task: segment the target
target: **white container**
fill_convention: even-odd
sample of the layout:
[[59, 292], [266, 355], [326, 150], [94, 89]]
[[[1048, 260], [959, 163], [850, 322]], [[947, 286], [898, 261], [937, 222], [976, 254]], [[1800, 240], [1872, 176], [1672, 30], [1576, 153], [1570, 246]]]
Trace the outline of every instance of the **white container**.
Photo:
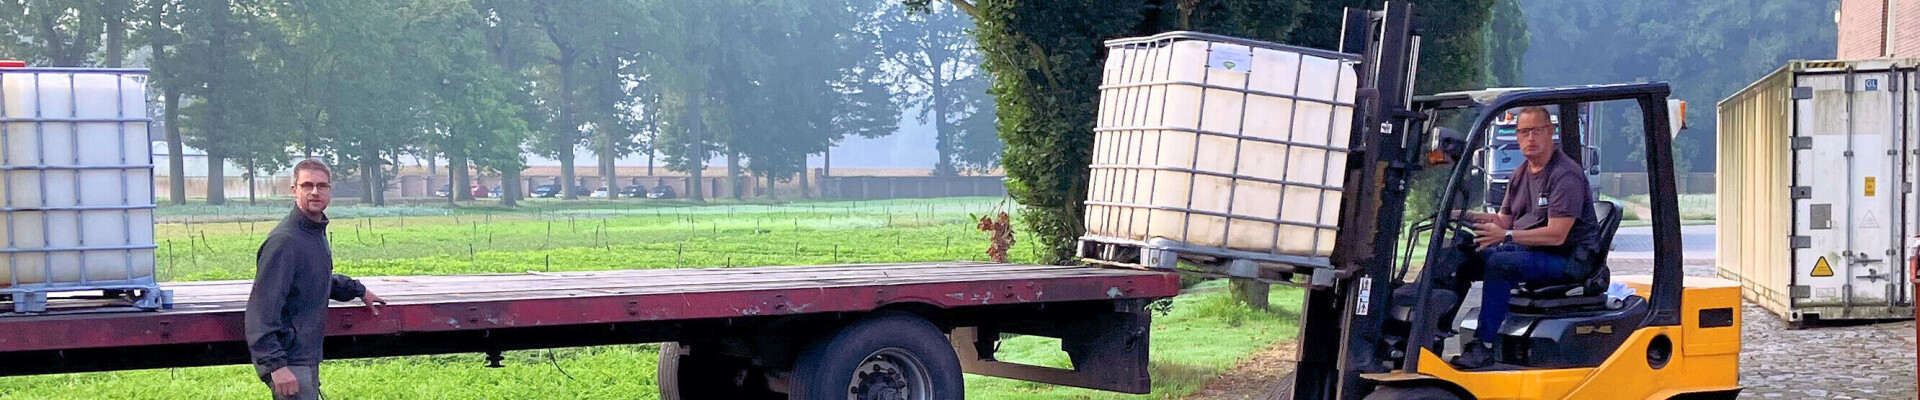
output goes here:
[[1331, 254], [1340, 206], [1357, 79], [1351, 56], [1328, 52], [1207, 35], [1174, 32], [1148, 38], [1111, 41], [1103, 77], [1085, 221], [1088, 239], [1145, 242], [1155, 239], [1172, 240], [1185, 245], [1321, 259]]
[[1913, 298], [1906, 244], [1920, 231], [1914, 184], [1919, 163], [1920, 93], [1914, 70], [1920, 59], [1879, 59], [1844, 61], [1794, 61], [1718, 104], [1717, 260], [1719, 275], [1742, 283], [1742, 296], [1792, 322], [1809, 320], [1913, 318]]
[[154, 249], [152, 173], [144, 70], [59, 69], [55, 68], [0, 68], [0, 242], [6, 246], [0, 256], [0, 292], [38, 293], [92, 289], [151, 289], [154, 285]]

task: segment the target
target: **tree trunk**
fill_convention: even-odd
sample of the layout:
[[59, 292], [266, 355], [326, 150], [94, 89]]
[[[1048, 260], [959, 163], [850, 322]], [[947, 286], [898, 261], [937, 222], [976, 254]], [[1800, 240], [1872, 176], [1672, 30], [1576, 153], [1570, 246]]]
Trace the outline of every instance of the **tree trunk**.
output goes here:
[[169, 193], [171, 205], [184, 205], [187, 194], [186, 187], [186, 174], [184, 162], [184, 146], [179, 125], [178, 106], [181, 96], [178, 90], [169, 89], [165, 94], [164, 106], [165, 134], [167, 140], [169, 169], [171, 175]]
[[823, 161], [822, 176], [824, 177], [831, 176], [831, 151], [832, 149], [831, 146], [827, 150], [823, 152]]
[[778, 200], [775, 189], [776, 177], [771, 173], [765, 174], [767, 184], [766, 197], [769, 199]]
[[249, 173], [247, 173], [248, 191], [248, 205], [252, 206], [257, 204], [257, 188], [258, 188], [256, 180], [257, 176], [257, 167], [254, 163], [250, 162], [248, 164]]
[[688, 199], [695, 202], [705, 202], [705, 197], [703, 179], [707, 153], [705, 146], [703, 112], [702, 107], [703, 95], [696, 94], [689, 97], [688, 106], [688, 114], [692, 116], [689, 128], [693, 137], [689, 144], [691, 157], [690, 178], [687, 185]]
[[729, 149], [726, 156], [729, 193], [731, 198], [735, 200], [743, 200], [742, 187], [741, 170], [739, 162], [739, 152]]
[[[617, 172], [615, 169], [614, 146], [611, 142], [611, 133], [602, 133], [602, 147], [600, 157], [600, 174], [603, 180], [603, 185], [608, 191], [608, 198], [612, 199], [618, 197], [619, 189], [617, 182]], [[610, 132], [610, 129], [602, 129], [603, 132]]]
[[522, 192], [520, 185], [520, 172], [509, 167], [507, 171], [502, 171], [503, 178], [501, 184], [501, 205], [508, 207], [517, 207], [517, 200]]
[[558, 97], [560, 112], [558, 120], [562, 126], [553, 134], [560, 135], [555, 144], [561, 167], [561, 179], [562, 199], [570, 200], [577, 199], [575, 192], [574, 149], [577, 125], [574, 121], [574, 103], [571, 97], [574, 85], [574, 55], [568, 54], [561, 57], [558, 65], [561, 75], [561, 85]]
[[810, 173], [809, 169], [803, 167], [802, 170], [798, 174], [798, 179], [801, 198], [806, 199], [812, 198], [810, 188], [808, 176]]
[[373, 153], [369, 144], [362, 144], [360, 150], [362, 153], [358, 161], [357, 171], [361, 179], [362, 192], [359, 197], [362, 204], [372, 204], [374, 201], [374, 194], [377, 184], [375, 181], [375, 171], [377, 171], [377, 158], [373, 155], [368, 153]]
[[112, 0], [102, 3], [103, 11], [112, 11], [104, 16], [106, 20], [105, 45], [106, 49], [105, 68], [119, 68], [123, 66], [125, 53], [124, 42], [126, 31], [126, 14], [121, 13], [127, 8], [126, 0]]
[[[449, 159], [447, 166], [448, 170], [448, 194], [445, 198], [448, 205], [457, 205], [454, 187], [458, 184], [457, 171], [457, 164], [455, 152], [447, 150], [446, 154]], [[431, 190], [429, 181], [428, 190]]]
[[384, 181], [385, 171], [382, 167], [382, 163], [384, 160], [380, 155], [377, 149], [369, 147], [367, 156], [363, 158], [368, 160], [368, 173], [364, 178], [367, 182], [369, 203], [375, 206], [384, 206], [384, 190], [386, 186]]
[[472, 179], [469, 169], [469, 160], [463, 148], [449, 152], [450, 158], [449, 164], [451, 168], [450, 176], [453, 180], [450, 184], [450, 198], [458, 200], [474, 200], [472, 193]]
[[437, 155], [433, 154], [435, 152], [429, 151], [427, 157], [428, 166], [426, 179], [424, 185], [424, 189], [430, 198], [432, 193], [431, 183], [433, 182], [438, 167], [437, 162]]
[[207, 198], [206, 200], [208, 205], [223, 205], [226, 201], [226, 197], [224, 191], [224, 158], [215, 151], [209, 150], [207, 153], [208, 170], [207, 177], [208, 181], [207, 188]]
[[933, 176], [956, 176], [957, 172], [953, 162], [955, 145], [954, 130], [947, 122], [947, 112], [946, 91], [942, 84], [942, 76], [940, 68], [932, 68], [933, 78], [929, 83], [931, 98], [930, 104], [936, 139], [937, 160], [933, 172]]

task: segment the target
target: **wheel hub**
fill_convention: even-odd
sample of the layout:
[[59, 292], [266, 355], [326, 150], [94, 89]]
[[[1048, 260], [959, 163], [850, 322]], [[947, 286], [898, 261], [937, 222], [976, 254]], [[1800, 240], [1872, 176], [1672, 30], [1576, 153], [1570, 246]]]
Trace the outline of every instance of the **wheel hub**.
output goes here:
[[889, 348], [880, 350], [869, 356], [855, 369], [849, 383], [849, 400], [914, 400], [930, 398], [931, 382], [925, 368], [916, 357], [899, 349]]

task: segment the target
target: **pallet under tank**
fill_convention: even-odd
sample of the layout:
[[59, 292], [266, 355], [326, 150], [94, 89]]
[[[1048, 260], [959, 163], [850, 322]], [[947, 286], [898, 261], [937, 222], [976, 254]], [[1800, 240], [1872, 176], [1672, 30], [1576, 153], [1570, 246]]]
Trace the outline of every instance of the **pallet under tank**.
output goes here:
[[1916, 230], [1914, 183], [1920, 150], [1916, 150], [1916, 124], [1920, 124], [1919, 59], [1878, 59], [1843, 61], [1793, 61], [1718, 104], [1717, 258], [1719, 275], [1742, 282], [1744, 297], [1791, 322], [1846, 319], [1904, 319], [1913, 317], [1912, 272], [1907, 262]]

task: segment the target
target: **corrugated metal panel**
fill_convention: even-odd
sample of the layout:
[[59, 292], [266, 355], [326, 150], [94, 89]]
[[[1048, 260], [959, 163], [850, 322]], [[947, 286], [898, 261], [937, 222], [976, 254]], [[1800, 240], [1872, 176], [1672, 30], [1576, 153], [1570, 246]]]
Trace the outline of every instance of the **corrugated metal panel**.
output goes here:
[[1785, 314], [1789, 306], [1791, 278], [1780, 268], [1788, 257], [1787, 238], [1792, 217], [1788, 168], [1793, 69], [1799, 65], [1788, 65], [1718, 104], [1718, 170], [1721, 175], [1717, 182], [1717, 257], [1720, 275], [1741, 282], [1744, 297], [1774, 312]]

